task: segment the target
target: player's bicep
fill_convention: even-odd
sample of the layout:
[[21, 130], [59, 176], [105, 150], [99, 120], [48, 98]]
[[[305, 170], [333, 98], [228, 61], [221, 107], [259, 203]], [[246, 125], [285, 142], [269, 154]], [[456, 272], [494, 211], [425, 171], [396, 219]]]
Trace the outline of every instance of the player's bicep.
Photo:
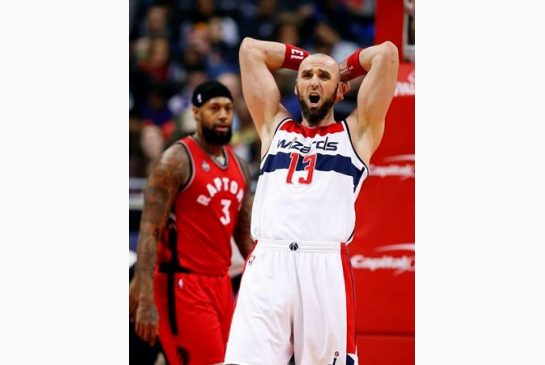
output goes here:
[[261, 137], [265, 127], [267, 131], [274, 130], [274, 122], [278, 119], [277, 115], [282, 109], [280, 103], [281, 95], [273, 75], [267, 66], [264, 60], [259, 58], [263, 56], [252, 49], [252, 40], [245, 39], [240, 49], [240, 60], [242, 88], [244, 99], [254, 122], [257, 130]]
[[357, 108], [352, 115], [357, 118], [358, 129], [363, 132], [368, 128], [381, 128], [384, 122], [386, 114], [394, 94], [397, 79], [398, 67], [399, 63], [397, 49], [391, 42], [386, 42], [378, 46], [371, 47], [369, 57], [372, 60], [369, 65], [365, 65], [365, 54], [364, 57], [364, 67], [369, 68], [369, 72], [364, 78], [360, 86], [357, 97]]
[[163, 227], [166, 221], [176, 194], [182, 183], [187, 180], [189, 173], [189, 166], [187, 154], [181, 145], [176, 145], [169, 148], [163, 155], [148, 177], [146, 187], [144, 191], [144, 203], [142, 211], [142, 216], [141, 225], [144, 230], [149, 229], [155, 231], [155, 233]]

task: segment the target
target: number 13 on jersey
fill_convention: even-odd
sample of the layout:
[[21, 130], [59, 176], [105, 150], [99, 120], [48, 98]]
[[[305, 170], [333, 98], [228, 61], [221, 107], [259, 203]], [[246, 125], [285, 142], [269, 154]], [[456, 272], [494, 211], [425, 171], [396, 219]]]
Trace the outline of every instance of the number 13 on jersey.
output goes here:
[[314, 154], [303, 157], [296, 153], [291, 153], [290, 156], [291, 161], [289, 166], [288, 171], [286, 182], [289, 184], [293, 184], [293, 174], [296, 169], [299, 159], [302, 158], [302, 163], [305, 164], [304, 171], [306, 172], [306, 176], [299, 177], [298, 183], [303, 184], [310, 184], [312, 181], [315, 166], [316, 162], [316, 155]]

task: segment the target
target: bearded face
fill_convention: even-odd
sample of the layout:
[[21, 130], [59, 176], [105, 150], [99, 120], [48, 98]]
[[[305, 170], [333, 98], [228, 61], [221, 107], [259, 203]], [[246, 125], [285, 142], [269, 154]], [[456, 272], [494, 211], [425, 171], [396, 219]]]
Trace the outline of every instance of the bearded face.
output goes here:
[[203, 136], [206, 142], [210, 144], [219, 146], [228, 144], [232, 137], [232, 128], [230, 125], [219, 130], [216, 126], [209, 127], [202, 124], [202, 130]]
[[333, 93], [328, 97], [320, 103], [321, 96], [317, 93], [309, 93], [307, 102], [306, 98], [302, 94], [298, 88], [298, 98], [303, 116], [310, 124], [315, 126], [319, 124], [324, 118], [335, 103], [336, 95], [338, 86]]
[[224, 97], [215, 97], [206, 102], [199, 108], [194, 107], [195, 119], [197, 120], [201, 130], [203, 139], [209, 144], [219, 146], [227, 144], [230, 142], [232, 135], [232, 123], [234, 115], [233, 104], [231, 99]]

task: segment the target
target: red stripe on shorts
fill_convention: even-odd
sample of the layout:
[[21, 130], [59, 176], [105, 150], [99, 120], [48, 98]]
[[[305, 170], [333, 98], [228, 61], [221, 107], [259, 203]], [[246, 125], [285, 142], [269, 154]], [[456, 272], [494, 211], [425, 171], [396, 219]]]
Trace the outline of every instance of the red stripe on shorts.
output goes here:
[[345, 287], [346, 301], [346, 309], [347, 317], [346, 321], [347, 325], [347, 345], [346, 352], [349, 353], [355, 354], [356, 350], [356, 342], [355, 319], [354, 289], [351, 268], [347, 254], [346, 243], [341, 243], [341, 258], [343, 269]]

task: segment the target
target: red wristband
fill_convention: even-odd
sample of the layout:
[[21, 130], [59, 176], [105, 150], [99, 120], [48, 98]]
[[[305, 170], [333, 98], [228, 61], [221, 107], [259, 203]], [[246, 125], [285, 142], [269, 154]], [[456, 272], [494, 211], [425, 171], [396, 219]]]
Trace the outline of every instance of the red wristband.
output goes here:
[[290, 44], [285, 44], [286, 48], [285, 49], [285, 54], [283, 63], [281, 68], [286, 68], [297, 71], [301, 62], [310, 54], [306, 50], [296, 47]]
[[358, 49], [347, 58], [347, 62], [346, 62], [348, 70], [349, 74], [350, 72], [351, 79], [352, 79], [368, 73], [363, 69], [359, 60], [359, 56], [361, 52], [364, 49]]

